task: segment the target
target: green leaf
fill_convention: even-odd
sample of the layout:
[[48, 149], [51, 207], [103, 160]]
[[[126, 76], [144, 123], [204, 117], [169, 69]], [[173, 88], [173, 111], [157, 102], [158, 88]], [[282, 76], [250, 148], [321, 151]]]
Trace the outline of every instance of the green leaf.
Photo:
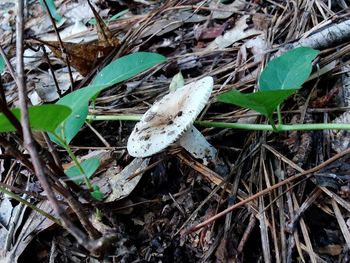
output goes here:
[[4, 70], [6, 65], [4, 60], [2, 56], [0, 54], [0, 75]]
[[97, 76], [92, 83], [92, 86], [100, 86], [98, 85], [110, 86], [120, 82], [128, 79], [138, 74], [143, 71], [148, 69], [159, 63], [163, 62], [167, 59], [163, 56], [155, 53], [141, 52], [130, 54], [120, 58], [114, 61], [101, 70], [101, 71]]
[[260, 91], [253, 93], [246, 94], [236, 91], [231, 91], [223, 94], [217, 97], [218, 101], [237, 105], [243, 107], [252, 109], [264, 115], [269, 118], [271, 118], [272, 114], [276, 110], [277, 106], [297, 90], [288, 89], [290, 90], [276, 90]]
[[93, 185], [93, 187], [94, 191], [92, 193], [91, 191], [91, 196], [97, 200], [100, 201], [103, 199], [103, 194], [100, 190], [99, 186], [97, 185]]
[[312, 70], [312, 62], [320, 52], [311, 48], [305, 47], [301, 47], [292, 50], [270, 61], [260, 76], [259, 81], [260, 91], [269, 90], [277, 90], [296, 89], [300, 88], [303, 83], [307, 80]]
[[110, 18], [108, 20], [107, 24], [108, 24], [113, 21], [116, 20], [124, 15], [128, 12], [129, 12], [129, 9], [124, 9], [126, 10], [123, 10], [114, 15]]
[[[86, 117], [88, 113], [88, 107], [90, 98], [96, 94], [95, 90], [86, 87], [78, 90], [65, 96], [56, 103], [56, 105], [65, 105], [71, 107], [72, 111], [71, 113], [64, 123], [63, 123], [56, 129], [55, 133], [61, 137], [67, 144], [71, 141], [78, 132], [83, 125], [85, 121]], [[60, 145], [53, 136], [49, 137], [55, 142]]]
[[[44, 105], [29, 107], [28, 112], [29, 110], [29, 117], [31, 128], [36, 131], [40, 131], [51, 132], [55, 131], [58, 125], [64, 121], [70, 114], [72, 110], [68, 107], [59, 105], [53, 105], [47, 104], [49, 105]], [[15, 128], [3, 113], [0, 113], [0, 132], [12, 132], [17, 130]], [[13, 109], [12, 112], [19, 121], [20, 119], [20, 109]]]
[[99, 159], [95, 158], [90, 158], [81, 162], [81, 166], [85, 174], [81, 174], [81, 173], [77, 166], [73, 166], [66, 170], [65, 174], [76, 183], [79, 184], [84, 182], [84, 178], [90, 178], [96, 171], [100, 165], [100, 163]]
[[44, 1], [46, 1], [46, 3], [52, 16], [58, 23], [62, 20], [62, 16], [58, 14], [55, 4], [53, 0], [39, 0], [40, 3], [43, 9], [44, 10], [45, 10], [45, 6], [43, 2]]
[[[91, 85], [73, 92], [60, 99], [56, 104], [69, 106], [72, 110], [71, 114], [63, 124], [63, 125], [56, 130], [56, 133], [65, 140], [66, 144], [69, 144], [74, 137], [79, 131], [84, 124], [88, 111], [89, 101], [97, 94], [108, 87], [126, 80], [159, 63], [165, 61], [166, 57], [154, 53], [138, 52], [119, 58], [108, 65], [100, 72]], [[60, 144], [51, 136], [49, 137], [58, 144]]]
[[[110, 22], [111, 22], [115, 20], [116, 20], [121, 17], [129, 11], [129, 9], [125, 9], [125, 10], [119, 12], [110, 18], [106, 21], [107, 20], [103, 20], [107, 26]], [[96, 18], [92, 18], [87, 22], [91, 25], [96, 25], [97, 23]]]

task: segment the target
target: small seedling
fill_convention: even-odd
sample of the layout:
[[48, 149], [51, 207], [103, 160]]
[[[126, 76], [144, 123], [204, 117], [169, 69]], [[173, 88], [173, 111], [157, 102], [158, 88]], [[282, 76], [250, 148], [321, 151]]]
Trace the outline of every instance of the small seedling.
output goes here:
[[75, 164], [68, 173], [68, 177], [70, 175], [83, 177], [83, 180], [94, 198], [98, 200], [102, 200], [103, 196], [97, 185], [92, 185], [89, 179], [99, 166], [99, 162], [97, 162], [92, 159], [87, 160], [84, 167], [84, 163], [80, 164], [80, 163], [69, 147], [70, 142], [80, 130], [85, 122], [88, 112], [89, 102], [97, 97], [98, 94], [106, 88], [128, 79], [144, 71], [161, 62], [165, 61], [164, 57], [158, 54], [143, 52], [138, 52], [120, 58], [114, 61], [101, 70], [101, 71], [90, 85], [86, 87], [73, 92], [59, 100], [56, 104], [70, 107], [72, 111], [70, 115], [61, 123], [51, 135], [50, 138], [55, 142], [65, 148]]
[[[70, 148], [69, 143], [79, 131], [84, 123], [88, 112], [89, 102], [97, 96], [102, 91], [107, 88], [130, 78], [150, 68], [159, 63], [165, 61], [165, 57], [158, 54], [143, 52], [138, 52], [120, 58], [114, 61], [101, 70], [91, 85], [73, 92], [62, 98], [55, 104], [36, 106], [29, 107], [29, 117], [31, 128], [35, 131], [41, 131], [48, 132], [52, 140], [64, 148], [72, 159], [75, 165], [66, 171], [66, 175], [79, 184], [83, 182], [85, 183], [93, 197], [98, 200], [102, 200], [103, 195], [98, 186], [91, 184], [89, 179], [100, 165], [98, 159], [92, 158], [80, 163]], [[13, 132], [17, 130], [3, 113], [0, 113], [0, 132]], [[20, 118], [20, 109], [13, 109], [12, 112], [19, 121]], [[0, 57], [0, 72], [4, 67], [2, 64], [2, 57]]]
[[[308, 78], [310, 76], [312, 69], [312, 62], [319, 53], [319, 51], [305, 47], [297, 48], [273, 60], [269, 63], [261, 74], [259, 80], [259, 91], [248, 94], [244, 94], [237, 91], [231, 91], [223, 94], [217, 97], [218, 101], [233, 104], [252, 109], [266, 116], [269, 120], [275, 131], [278, 131], [278, 127], [276, 127], [272, 118], [273, 113], [277, 108], [278, 116], [280, 116], [279, 106], [284, 100], [297, 91]], [[279, 117], [279, 122], [278, 125], [281, 125]]]

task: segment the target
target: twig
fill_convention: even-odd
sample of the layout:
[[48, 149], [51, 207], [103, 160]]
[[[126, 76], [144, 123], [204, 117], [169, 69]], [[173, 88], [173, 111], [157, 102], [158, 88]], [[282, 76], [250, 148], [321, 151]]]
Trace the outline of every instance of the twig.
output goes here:
[[60, 36], [55, 22], [50, 11], [46, 2], [46, 0], [44, 0], [42, 1], [48, 14], [53, 27], [58, 39], [59, 44], [60, 44], [62, 56], [64, 58], [67, 65], [68, 70], [71, 84], [71, 91], [73, 91], [74, 87], [74, 82], [70, 65], [69, 58], [69, 54], [67, 54], [64, 47], [63, 42]]
[[344, 43], [350, 39], [350, 21], [349, 19], [342, 22], [327, 27], [316, 33], [293, 44], [293, 48], [301, 46], [311, 47], [317, 49], [323, 49], [329, 47], [334, 46], [341, 43]]
[[85, 123], [92, 131], [100, 140], [106, 147], [111, 147], [111, 146], [98, 131], [88, 122], [86, 120]]
[[261, 196], [265, 195], [271, 191], [287, 184], [298, 179], [303, 176], [307, 176], [310, 177], [312, 173], [317, 172], [331, 163], [344, 156], [350, 153], [350, 148], [349, 148], [344, 151], [339, 153], [317, 166], [288, 178], [261, 191], [251, 196], [224, 210], [216, 215], [201, 223], [191, 228], [187, 231], [187, 233], [191, 233], [209, 224], [218, 219], [237, 208], [250, 202]]
[[303, 214], [313, 203], [321, 194], [322, 192], [322, 190], [318, 188], [317, 187], [304, 202], [302, 205], [295, 210], [294, 218], [291, 221], [286, 227], [288, 232], [293, 233], [296, 224], [299, 220]]
[[332, 199], [332, 201], [331, 199], [333, 209], [339, 225], [345, 240], [347, 245], [347, 249], [349, 249], [350, 247], [350, 233], [348, 227], [340, 210], [336, 201]]
[[32, 165], [25, 155], [23, 154], [7, 140], [1, 137], [0, 138], [0, 144], [3, 148], [4, 147], [6, 153], [12, 156], [22, 163], [27, 169], [33, 173], [34, 173], [34, 169]]
[[237, 248], [237, 251], [240, 255], [243, 251], [244, 247], [247, 242], [249, 237], [255, 226], [257, 221], [256, 214], [253, 212], [250, 216], [250, 217], [248, 225], [245, 230], [239, 244]]
[[44, 45], [41, 45], [41, 48], [43, 52], [44, 56], [45, 59], [49, 67], [49, 71], [50, 70], [55, 84], [56, 90], [57, 93], [59, 98], [61, 98], [61, 90], [60, 90], [58, 82], [53, 68], [50, 62], [50, 60], [47, 53], [45, 48]]
[[44, 138], [45, 141], [48, 147], [49, 151], [49, 152], [54, 160], [56, 166], [62, 170], [63, 170], [58, 154], [47, 134], [46, 132], [43, 132], [41, 133]]
[[7, 57], [1, 45], [0, 46], [0, 52], [10, 73], [10, 74], [16, 83], [17, 87], [19, 84], [17, 82], [18, 80], [16, 76], [15, 70], [14, 69], [7, 58]]

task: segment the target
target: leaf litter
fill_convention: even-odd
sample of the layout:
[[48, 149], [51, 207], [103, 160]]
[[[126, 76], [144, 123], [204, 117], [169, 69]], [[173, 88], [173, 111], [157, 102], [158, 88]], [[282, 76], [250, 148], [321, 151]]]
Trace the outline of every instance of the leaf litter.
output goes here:
[[[96, 216], [96, 206], [104, 216], [100, 221], [91, 219], [101, 232], [114, 229], [119, 238], [110, 248], [105, 256], [121, 262], [145, 261], [156, 262], [231, 262], [256, 262], [262, 258], [266, 261], [290, 262], [302, 259], [307, 262], [347, 262], [349, 241], [349, 171], [348, 158], [342, 158], [318, 172], [317, 177], [301, 181], [297, 184], [278, 188], [226, 215], [225, 219], [194, 233], [182, 235], [183, 231], [234, 204], [297, 173], [319, 165], [348, 147], [348, 134], [331, 132], [294, 132], [277, 134], [216, 129], [198, 129], [218, 151], [219, 165], [205, 165], [176, 146], [144, 160], [130, 157], [126, 150], [127, 140], [136, 122], [105, 121], [91, 123], [92, 130], [87, 124], [70, 143], [80, 159], [96, 151], [108, 151], [108, 161], [91, 176], [102, 189], [105, 184], [105, 198], [101, 203], [92, 205], [75, 191], [88, 214]], [[61, 94], [67, 94], [71, 88], [85, 87], [105, 65], [116, 58], [137, 51], [155, 52], [167, 57], [167, 61], [146, 72], [103, 91], [89, 108], [89, 113], [95, 115], [119, 115], [144, 114], [153, 103], [165, 95], [173, 78], [180, 70], [187, 84], [210, 75], [215, 80], [210, 102], [199, 117], [204, 120], [235, 121], [251, 118], [259, 124], [267, 121], [261, 115], [214, 101], [216, 95], [233, 90], [249, 92], [257, 88], [257, 78], [268, 61], [279, 53], [304, 44], [321, 49], [320, 59], [314, 69], [314, 78], [283, 105], [287, 123], [327, 122], [347, 120], [348, 102], [334, 93], [334, 84], [346, 94], [348, 70], [346, 66], [350, 32], [347, 28], [349, 17], [341, 1], [300, 1], [296, 4], [286, 1], [216, 1], [122, 1], [106, 2], [94, 1], [94, 7], [101, 17], [99, 27], [86, 23], [95, 16], [87, 4], [79, 5], [72, 1], [55, 1], [57, 10], [65, 22], [57, 25], [63, 40], [66, 53], [62, 53], [58, 42], [51, 42], [57, 51], [48, 51], [49, 60], [56, 76]], [[16, 222], [17, 228], [9, 249], [1, 254], [4, 259], [21, 262], [40, 262], [51, 261], [79, 262], [96, 260], [59, 226], [28, 208], [21, 221]], [[34, 104], [56, 100], [59, 96], [48, 64], [37, 50], [29, 56], [35, 59], [25, 62], [28, 83], [37, 83], [30, 86], [29, 98], [43, 92]], [[34, 50], [38, 44], [57, 40], [49, 19], [38, 3], [29, 3], [26, 24], [27, 52]], [[1, 184], [12, 186], [22, 197], [27, 180], [36, 181], [34, 176], [12, 158], [2, 155]], [[1, 11], [0, 37], [2, 46], [15, 67], [13, 39], [15, 8], [10, 2]], [[42, 189], [38, 186], [28, 191], [30, 202], [48, 213], [53, 213]], [[6, 67], [1, 77], [10, 106], [15, 106], [17, 99], [14, 83]], [[1, 221], [1, 243], [8, 230], [6, 223], [12, 207], [19, 206], [2, 194], [0, 206], [6, 219]], [[330, 42], [327, 38], [331, 27], [341, 26], [342, 36]], [[104, 26], [100, 23], [127, 9], [127, 13]], [[70, 83], [65, 57], [69, 55], [74, 86]], [[61, 150], [59, 154], [62, 163], [67, 164], [72, 160]], [[66, 199], [58, 194], [59, 201], [67, 205]], [[100, 38], [103, 32], [108, 32], [108, 40]], [[331, 63], [331, 67], [321, 74], [322, 68]], [[43, 86], [38, 93], [36, 85]]]

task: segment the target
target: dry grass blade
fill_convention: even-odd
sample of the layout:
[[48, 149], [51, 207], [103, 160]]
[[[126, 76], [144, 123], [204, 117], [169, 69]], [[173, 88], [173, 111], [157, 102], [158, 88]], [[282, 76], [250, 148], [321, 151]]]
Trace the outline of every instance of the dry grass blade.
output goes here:
[[339, 208], [338, 205], [335, 200], [331, 200], [333, 209], [338, 222], [341, 230], [343, 234], [345, 240], [348, 247], [350, 247], [350, 234], [349, 229]]

